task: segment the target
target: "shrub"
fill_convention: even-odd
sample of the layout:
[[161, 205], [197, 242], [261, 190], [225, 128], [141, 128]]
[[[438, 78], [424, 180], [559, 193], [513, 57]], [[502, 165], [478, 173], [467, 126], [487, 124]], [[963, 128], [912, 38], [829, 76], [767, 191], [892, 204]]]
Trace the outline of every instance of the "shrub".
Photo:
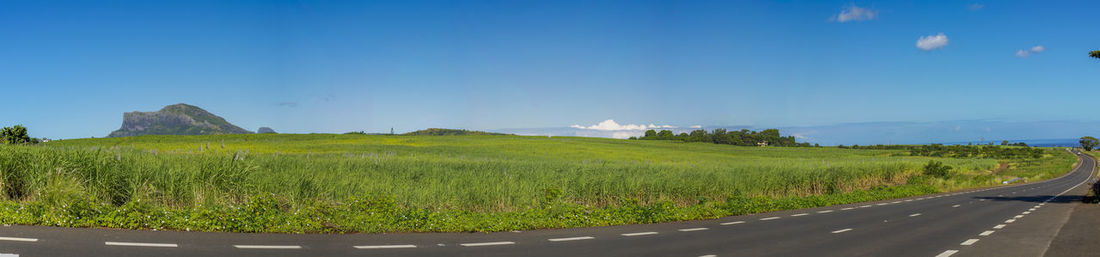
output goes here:
[[946, 178], [950, 176], [950, 172], [953, 167], [946, 165], [939, 161], [929, 161], [924, 167], [924, 175], [942, 178]]

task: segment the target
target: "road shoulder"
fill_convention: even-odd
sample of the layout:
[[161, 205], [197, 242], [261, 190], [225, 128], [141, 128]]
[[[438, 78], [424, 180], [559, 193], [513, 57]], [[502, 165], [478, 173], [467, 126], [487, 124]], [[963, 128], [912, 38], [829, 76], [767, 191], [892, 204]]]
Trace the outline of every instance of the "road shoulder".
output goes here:
[[1100, 252], [1100, 243], [1097, 242], [1097, 238], [1100, 237], [1100, 205], [1096, 204], [1078, 204], [1073, 210], [1068, 221], [1064, 225], [1058, 234], [1051, 243], [1050, 247], [1044, 256], [1052, 257], [1065, 256], [1089, 256]]

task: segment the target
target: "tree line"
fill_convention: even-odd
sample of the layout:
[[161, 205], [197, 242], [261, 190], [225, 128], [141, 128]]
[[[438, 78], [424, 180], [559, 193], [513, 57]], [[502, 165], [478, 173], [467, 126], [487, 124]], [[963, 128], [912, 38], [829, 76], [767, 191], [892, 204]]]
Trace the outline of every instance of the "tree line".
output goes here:
[[[894, 154], [894, 156], [915, 156], [938, 157], [961, 158], [982, 158], [1005, 159], [1016, 159], [1039, 158], [1043, 155], [1042, 149], [1027, 147], [1026, 144], [1021, 147], [1003, 147], [991, 145], [953, 145], [931, 144], [929, 145], [884, 145], [862, 146], [857, 145], [849, 146], [840, 145], [839, 148], [856, 149], [891, 150], [904, 150], [904, 152]], [[1010, 146], [1006, 142], [1005, 146]]]
[[[791, 136], [781, 136], [778, 129], [766, 129], [758, 132], [745, 129], [737, 131], [728, 131], [725, 129], [716, 129], [709, 131], [700, 129], [685, 133], [676, 134], [668, 130], [647, 130], [642, 137], [632, 137], [629, 139], [640, 140], [678, 140], [686, 142], [709, 142], [717, 144], [724, 144], [744, 146], [765, 146], [808, 147], [812, 145], [804, 142], [802, 143], [796, 142], [795, 137]], [[815, 144], [812, 146], [819, 146]]]

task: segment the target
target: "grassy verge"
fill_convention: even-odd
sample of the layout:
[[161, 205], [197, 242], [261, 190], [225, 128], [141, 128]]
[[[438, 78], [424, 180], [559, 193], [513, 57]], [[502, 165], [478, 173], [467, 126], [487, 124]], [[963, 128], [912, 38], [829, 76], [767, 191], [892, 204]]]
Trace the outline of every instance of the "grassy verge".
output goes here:
[[[1006, 160], [896, 156], [897, 151], [824, 148], [745, 147], [683, 142], [505, 136], [252, 135], [221, 135], [217, 136], [150, 136], [127, 138], [64, 140], [38, 146], [0, 146], [0, 223], [61, 226], [214, 231], [312, 233], [422, 231], [498, 231], [663, 222], [696, 219], [896, 198], [973, 187], [996, 185], [1015, 176], [1034, 181], [1053, 177], [1068, 171], [1076, 159], [1060, 149], [1046, 149], [1042, 158]], [[922, 169], [932, 159], [953, 167], [951, 176], [924, 176]]]

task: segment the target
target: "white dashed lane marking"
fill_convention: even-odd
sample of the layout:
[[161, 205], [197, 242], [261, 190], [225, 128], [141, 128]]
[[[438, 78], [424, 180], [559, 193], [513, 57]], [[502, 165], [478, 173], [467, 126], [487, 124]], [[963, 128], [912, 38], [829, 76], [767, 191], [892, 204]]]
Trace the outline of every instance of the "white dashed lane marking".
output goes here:
[[730, 222], [720, 223], [720, 225], [732, 225], [746, 223], [743, 221], [732, 221], [734, 222]]
[[994, 229], [1001, 229], [1005, 227], [1007, 225], [1005, 224], [1000, 224], [995, 226], [994, 225]]
[[935, 256], [938, 257], [947, 257], [951, 256], [959, 251], [957, 250], [947, 250]]
[[364, 245], [362, 246], [353, 246], [354, 248], [359, 249], [391, 249], [410, 248], [416, 248], [416, 246], [414, 245]]
[[498, 242], [492, 242], [472, 243], [466, 243], [460, 244], [461, 246], [468, 247], [490, 246], [508, 245], [512, 245], [516, 243], [509, 241], [500, 241]]
[[0, 237], [0, 240], [5, 241], [10, 241], [29, 242], [36, 242], [39, 240], [36, 238], [31, 238], [11, 237]]
[[177, 244], [165, 243], [151, 243], [129, 242], [113, 242], [107, 241], [109, 242], [105, 242], [105, 245], [112, 246], [125, 246], [148, 247], [161, 247], [174, 248], [179, 246]]
[[707, 230], [710, 228], [705, 228], [699, 227], [701, 228], [689, 228], [679, 229], [677, 230], [683, 232], [687, 232], [700, 231]]
[[801, 213], [797, 214], [791, 215], [792, 217], [805, 216], [809, 214], [810, 213]]
[[830, 232], [835, 234], [838, 233], [840, 233], [847, 232], [852, 230], [854, 229], [849, 228], [845, 228], [847, 229], [843, 229]]
[[981, 236], [987, 236], [995, 232], [996, 231], [990, 230], [986, 230], [988, 231], [985, 231], [979, 234]]
[[595, 239], [595, 237], [589, 236], [580, 236], [582, 237], [578, 237], [558, 238], [552, 238], [547, 240], [553, 242], [571, 241], [584, 240], [588, 240]]
[[236, 248], [241, 249], [301, 249], [302, 247], [298, 245], [232, 245]]
[[658, 234], [658, 232], [639, 232], [635, 233], [625, 233], [620, 235], [630, 237], [632, 236], [636, 236], [653, 235]]
[[834, 211], [832, 210], [824, 210], [820, 211], [817, 211], [817, 213], [829, 213]]
[[780, 217], [770, 217], [766, 218], [762, 218], [759, 220], [771, 220], [780, 219]]
[[960, 207], [959, 206], [961, 205], [957, 204], [952, 206], [954, 208]]
[[915, 214], [910, 214], [909, 217], [914, 217], [922, 215], [919, 213], [913, 213]]
[[980, 240], [978, 239], [969, 239], [959, 244], [962, 245], [966, 245], [964, 246], [972, 245]]

